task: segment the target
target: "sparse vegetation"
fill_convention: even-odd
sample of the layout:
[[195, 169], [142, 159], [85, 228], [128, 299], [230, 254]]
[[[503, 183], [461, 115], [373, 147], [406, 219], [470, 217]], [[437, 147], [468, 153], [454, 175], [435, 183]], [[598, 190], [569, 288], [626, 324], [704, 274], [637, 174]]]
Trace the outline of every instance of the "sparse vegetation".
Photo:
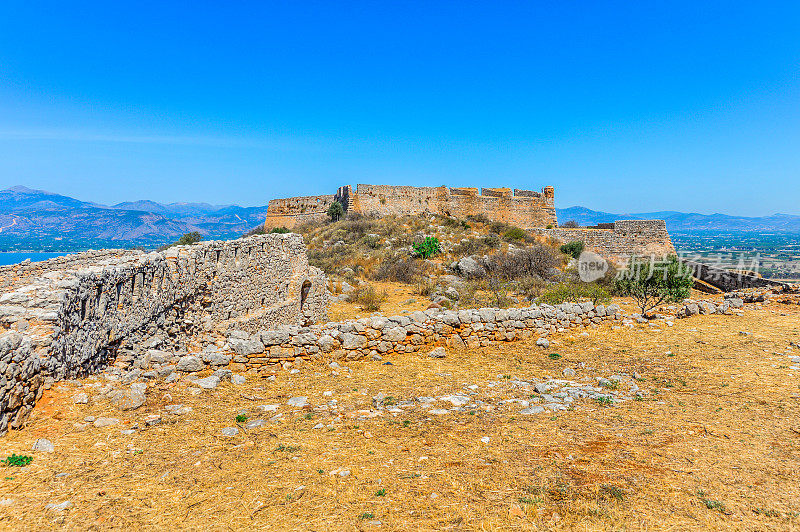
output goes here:
[[344, 209], [342, 205], [338, 201], [334, 201], [329, 207], [327, 211], [327, 214], [333, 222], [339, 221], [344, 215]]
[[33, 460], [31, 456], [23, 455], [17, 455], [13, 453], [11, 455], [5, 458], [2, 462], [5, 466], [14, 467], [24, 467], [30, 464]]
[[412, 247], [416, 255], [423, 259], [427, 259], [441, 252], [440, 244], [438, 238], [429, 236], [427, 236], [420, 242], [416, 242], [412, 243]]
[[353, 302], [361, 305], [364, 310], [373, 312], [380, 310], [381, 306], [387, 299], [388, 295], [385, 291], [380, 292], [370, 285], [356, 289], [352, 294], [350, 299]]
[[620, 295], [633, 297], [644, 315], [663, 303], [679, 302], [688, 297], [693, 283], [690, 271], [681, 264], [675, 256], [670, 256], [662, 263], [646, 260], [632, 261], [628, 268], [616, 282], [616, 290]]
[[611, 302], [611, 295], [601, 286], [597, 282], [585, 283], [578, 281], [567, 281], [550, 286], [538, 299], [538, 302], [552, 305], [556, 305], [567, 302], [592, 301], [595, 305], [601, 303], [605, 304]]
[[574, 241], [563, 245], [559, 248], [561, 252], [574, 258], [578, 259], [580, 255], [584, 250], [584, 243], [580, 241]]
[[159, 247], [159, 251], [163, 251], [170, 248], [174, 246], [185, 245], [192, 245], [198, 243], [202, 240], [202, 235], [198, 232], [194, 231], [183, 235], [176, 241], [170, 244]]

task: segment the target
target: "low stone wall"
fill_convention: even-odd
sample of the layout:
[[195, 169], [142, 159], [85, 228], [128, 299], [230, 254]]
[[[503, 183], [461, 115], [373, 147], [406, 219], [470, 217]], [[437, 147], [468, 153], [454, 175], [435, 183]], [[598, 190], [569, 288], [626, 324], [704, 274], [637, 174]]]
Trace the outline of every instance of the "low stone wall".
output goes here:
[[662, 220], [629, 220], [614, 222], [609, 229], [601, 228], [570, 228], [556, 227], [548, 229], [532, 229], [533, 233], [553, 238], [565, 243], [576, 241], [583, 242], [586, 249], [597, 253], [616, 262], [623, 262], [632, 255], [647, 256], [654, 254], [658, 256], [663, 256], [675, 254], [675, 250], [666, 228], [666, 222]]
[[68, 259], [52, 259], [36, 266], [26, 265], [5, 272], [14, 278], [4, 282], [14, 290], [0, 296], [0, 434], [22, 423], [40, 394], [40, 384], [46, 376], [58, 379], [85, 376], [109, 364], [120, 350], [133, 349], [152, 341], [176, 351], [183, 350], [195, 334], [215, 330], [237, 330], [256, 331], [281, 325], [306, 325], [327, 319], [327, 282], [321, 271], [308, 265], [304, 242], [298, 234], [281, 235], [261, 235], [233, 241], [211, 241], [192, 246], [176, 246], [162, 253], [78, 254]]
[[369, 356], [420, 351], [423, 346], [443, 346], [476, 348], [496, 342], [517, 340], [534, 336], [543, 337], [557, 331], [580, 327], [595, 327], [604, 321], [622, 319], [617, 305], [596, 305], [588, 303], [566, 303], [556, 306], [542, 305], [519, 309], [495, 309], [491, 308], [448, 311], [433, 309], [415, 312], [407, 316], [384, 317], [380, 316], [330, 323], [303, 328], [287, 326], [251, 334], [232, 330], [228, 340], [233, 356], [233, 370], [257, 367], [296, 357], [319, 357], [323, 355], [351, 360]]

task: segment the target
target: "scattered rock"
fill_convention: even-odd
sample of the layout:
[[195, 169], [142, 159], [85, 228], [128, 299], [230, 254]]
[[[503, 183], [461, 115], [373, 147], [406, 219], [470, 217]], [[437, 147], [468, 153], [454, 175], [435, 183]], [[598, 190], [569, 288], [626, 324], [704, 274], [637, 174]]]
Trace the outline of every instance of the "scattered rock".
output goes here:
[[98, 428], [116, 425], [121, 421], [116, 418], [104, 417], [100, 417], [93, 421], [93, 425]]
[[236, 427], [226, 427], [221, 430], [221, 434], [226, 437], [233, 437], [239, 434], [239, 429]]
[[206, 390], [212, 390], [216, 388], [220, 383], [220, 379], [217, 375], [212, 375], [207, 377], [194, 380], [194, 384], [199, 387]]
[[549, 348], [550, 344], [549, 340], [545, 338], [538, 338], [536, 342], [536, 345], [545, 349]]
[[205, 368], [202, 360], [196, 356], [191, 355], [187, 355], [180, 358], [176, 366], [176, 370], [184, 372], [196, 372], [201, 371]]
[[46, 505], [45, 508], [47, 510], [59, 512], [72, 508], [74, 505], [70, 500], [59, 503], [51, 503]]
[[87, 404], [88, 402], [88, 394], [82, 392], [77, 394], [73, 397], [75, 405], [76, 404]]
[[241, 375], [232, 375], [231, 378], [231, 382], [234, 384], [239, 385], [243, 384], [247, 381], [246, 380], [245, 376]]
[[53, 443], [49, 440], [44, 438], [40, 438], [35, 441], [32, 447], [32, 450], [35, 451], [51, 453], [55, 451]]
[[291, 407], [296, 407], [301, 408], [307, 406], [308, 404], [307, 400], [308, 398], [304, 396], [291, 397], [287, 402], [287, 405]]
[[437, 347], [430, 351], [428, 355], [431, 358], [436, 358], [438, 359], [445, 358], [447, 354], [445, 349], [442, 347]]

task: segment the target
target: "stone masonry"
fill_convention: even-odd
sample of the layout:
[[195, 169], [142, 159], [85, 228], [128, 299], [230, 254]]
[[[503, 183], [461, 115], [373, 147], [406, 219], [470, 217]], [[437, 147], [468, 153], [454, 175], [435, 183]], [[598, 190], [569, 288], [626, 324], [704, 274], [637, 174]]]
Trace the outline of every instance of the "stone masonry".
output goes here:
[[120, 250], [82, 253], [38, 263], [26, 263], [0, 268], [0, 285], [5, 293], [0, 297], [0, 433], [21, 426], [41, 393], [45, 378], [59, 379], [80, 377], [94, 372], [113, 362], [119, 352], [142, 353], [141, 346], [152, 345], [184, 353], [194, 337], [215, 330], [259, 331], [284, 325], [305, 326], [327, 319], [327, 282], [321, 271], [308, 265], [304, 242], [298, 234], [256, 236], [232, 241], [211, 241], [192, 246], [177, 246], [160, 253]]
[[334, 195], [300, 197], [270, 200], [265, 225], [266, 231], [278, 227], [294, 228], [302, 223], [324, 221], [327, 217], [327, 208], [335, 201], [341, 203], [347, 212], [372, 216], [438, 214], [464, 219], [467, 215], [482, 215], [493, 221], [505, 222], [527, 229], [557, 225], [554, 201], [554, 187], [547, 186], [541, 192], [504, 188], [461, 188], [372, 185], [360, 184], [354, 189], [349, 185], [340, 187]]

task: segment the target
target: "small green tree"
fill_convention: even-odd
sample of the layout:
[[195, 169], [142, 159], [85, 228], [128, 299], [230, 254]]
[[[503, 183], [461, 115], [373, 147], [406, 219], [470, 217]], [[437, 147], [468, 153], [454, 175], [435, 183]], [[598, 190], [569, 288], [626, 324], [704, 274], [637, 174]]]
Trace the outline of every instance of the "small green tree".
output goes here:
[[334, 201], [327, 210], [327, 214], [334, 222], [339, 220], [343, 217], [344, 213], [344, 209], [342, 205], [338, 201]]
[[563, 245], [559, 248], [562, 253], [569, 255], [576, 259], [580, 256], [584, 249], [584, 243], [580, 241], [574, 241]]
[[628, 267], [617, 280], [615, 284], [618, 293], [623, 296], [629, 296], [635, 299], [643, 315], [663, 303], [679, 302], [689, 296], [693, 282], [690, 270], [682, 265], [675, 256], [671, 256], [662, 261], [632, 259]]

